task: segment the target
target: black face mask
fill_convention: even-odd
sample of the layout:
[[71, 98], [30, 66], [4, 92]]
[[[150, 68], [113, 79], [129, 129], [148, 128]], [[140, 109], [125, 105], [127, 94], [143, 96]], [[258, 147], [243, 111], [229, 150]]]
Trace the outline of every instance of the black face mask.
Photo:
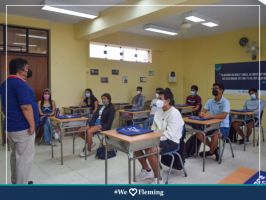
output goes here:
[[32, 70], [30, 69], [28, 69], [27, 75], [27, 79], [32, 77]]
[[213, 97], [214, 96], [218, 96], [218, 94], [219, 94], [217, 90], [213, 89], [212, 92]]

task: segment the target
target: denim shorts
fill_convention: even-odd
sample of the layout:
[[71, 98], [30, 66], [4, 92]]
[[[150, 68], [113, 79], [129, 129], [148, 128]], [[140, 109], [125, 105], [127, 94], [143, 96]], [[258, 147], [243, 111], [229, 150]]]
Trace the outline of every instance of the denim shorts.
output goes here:
[[[228, 137], [229, 133], [229, 129], [230, 131], [229, 127], [220, 127], [220, 132], [224, 138]], [[213, 134], [217, 131], [219, 130], [217, 129], [213, 129], [215, 130], [208, 131], [206, 134], [206, 136], [209, 136]]]

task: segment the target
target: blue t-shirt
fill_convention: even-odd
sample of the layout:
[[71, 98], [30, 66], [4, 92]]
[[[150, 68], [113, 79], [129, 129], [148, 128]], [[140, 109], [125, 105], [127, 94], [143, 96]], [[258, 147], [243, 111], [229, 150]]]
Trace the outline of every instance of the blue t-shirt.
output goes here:
[[[6, 117], [7, 123], [7, 131], [10, 132], [19, 131], [24, 130], [29, 128], [29, 125], [24, 115], [20, 106], [23, 105], [32, 105], [35, 123], [36, 128], [39, 124], [39, 115], [38, 108], [35, 95], [32, 89], [28, 86], [26, 82], [18, 78], [14, 77], [9, 77], [1, 86], [1, 101], [3, 105], [3, 110]], [[6, 94], [6, 86], [7, 88], [7, 97]], [[7, 103], [6, 100], [6, 96], [7, 98]], [[7, 108], [7, 112], [6, 114], [6, 110]]]
[[260, 118], [260, 114], [263, 110], [265, 106], [265, 102], [262, 100], [254, 99], [256, 100], [247, 100], [244, 105], [243, 109], [246, 110], [251, 110], [255, 111], [255, 116], [258, 120]]
[[230, 127], [229, 122], [230, 104], [228, 100], [226, 98], [222, 97], [218, 102], [213, 99], [209, 99], [205, 105], [204, 108], [206, 110], [211, 114], [215, 115], [223, 113], [223, 112], [228, 113], [225, 119], [220, 123], [220, 127]]

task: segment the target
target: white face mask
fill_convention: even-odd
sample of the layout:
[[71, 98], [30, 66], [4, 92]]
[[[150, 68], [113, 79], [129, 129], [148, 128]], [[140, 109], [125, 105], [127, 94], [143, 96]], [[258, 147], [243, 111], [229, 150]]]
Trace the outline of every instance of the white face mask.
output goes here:
[[197, 93], [196, 92], [192, 90], [191, 92], [191, 96], [192, 94], [193, 96]]
[[137, 91], [137, 94], [141, 94], [141, 91]]
[[164, 101], [159, 99], [156, 101], [156, 107], [158, 108], [162, 108], [164, 105]]
[[155, 97], [158, 98], [159, 96], [158, 92], [157, 94], [156, 92]]
[[252, 94], [250, 95], [252, 100], [255, 100], [257, 98], [255, 94]]
[[85, 93], [86, 98], [87, 97], [90, 97], [90, 93]]

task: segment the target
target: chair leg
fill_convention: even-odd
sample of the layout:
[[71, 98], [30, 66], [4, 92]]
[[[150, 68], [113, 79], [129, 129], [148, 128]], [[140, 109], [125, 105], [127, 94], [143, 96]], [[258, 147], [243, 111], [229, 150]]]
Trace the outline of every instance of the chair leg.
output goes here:
[[179, 153], [176, 153], [176, 154], [178, 157], [182, 167], [184, 174], [185, 177], [187, 177], [187, 173], [185, 169], [183, 161]]
[[234, 158], [234, 154], [231, 141], [230, 138], [227, 138], [229, 142], [230, 147], [232, 155], [233, 159]]
[[171, 164], [169, 168], [169, 169], [166, 180], [165, 184], [168, 184], [169, 175], [170, 175], [173, 165], [174, 161], [174, 156], [172, 153], [171, 158], [172, 156]]
[[263, 142], [265, 141], [264, 135], [264, 131], [262, 126], [261, 125], [261, 130]]
[[221, 164], [222, 160], [222, 157], [224, 152], [226, 141], [226, 139], [223, 139], [223, 145], [222, 150], [220, 154], [218, 163]]

